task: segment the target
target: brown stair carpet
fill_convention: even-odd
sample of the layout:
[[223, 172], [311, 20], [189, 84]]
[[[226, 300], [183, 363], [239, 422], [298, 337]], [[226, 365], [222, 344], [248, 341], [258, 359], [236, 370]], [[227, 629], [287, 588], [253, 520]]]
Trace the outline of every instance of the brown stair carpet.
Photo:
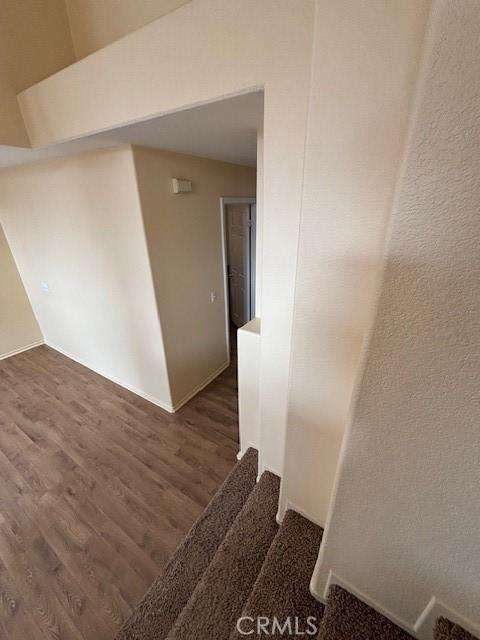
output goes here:
[[318, 640], [412, 640], [412, 636], [401, 629], [384, 616], [339, 586], [333, 584], [330, 588], [320, 629]]
[[[235, 629], [229, 640], [240, 640], [247, 631], [250, 638], [264, 638], [268, 630], [268, 637], [276, 640], [283, 638], [302, 638], [309, 637], [305, 632], [318, 627], [323, 611], [323, 605], [312, 596], [309, 590], [309, 586], [324, 530], [290, 509], [286, 514], [282, 524], [275, 538], [241, 615], [244, 619], [239, 624], [241, 630]], [[258, 620], [267, 622], [263, 629], [258, 627]]]
[[117, 635], [115, 640], [163, 640], [166, 636], [183, 608], [186, 604], [225, 536], [256, 484], [257, 470], [257, 452], [250, 448], [233, 469], [221, 487], [174, 554], [161, 575], [157, 578]]
[[228, 639], [248, 597], [278, 528], [276, 517], [280, 479], [269, 472], [264, 472], [229, 531], [180, 616], [168, 635], [168, 640], [224, 640]]
[[437, 621], [435, 626], [434, 637], [435, 640], [479, 640], [474, 636], [458, 625], [441, 616]]

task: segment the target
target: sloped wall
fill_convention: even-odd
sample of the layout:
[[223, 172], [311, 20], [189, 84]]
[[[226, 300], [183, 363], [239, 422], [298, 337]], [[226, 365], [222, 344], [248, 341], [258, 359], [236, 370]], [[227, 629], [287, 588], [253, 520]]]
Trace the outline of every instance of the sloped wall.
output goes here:
[[0, 226], [0, 359], [11, 353], [28, 347], [41, 341], [42, 335], [29, 301], [1, 225]]
[[30, 146], [29, 141], [17, 100], [17, 93], [73, 63], [75, 59], [64, 0], [1, 0], [0, 5], [0, 145]]
[[345, 442], [334, 504], [313, 586], [322, 595], [330, 569], [412, 628], [432, 596], [480, 627], [480, 512], [478, 508], [480, 480], [480, 412], [478, 383], [480, 367], [480, 214], [480, 41], [478, 34], [480, 3], [461, 0], [435, 0], [429, 34], [428, 45], [398, 201], [393, 214], [381, 295], [355, 410]]
[[184, 4], [190, 0], [65, 0], [76, 57], [80, 59], [157, 19]]

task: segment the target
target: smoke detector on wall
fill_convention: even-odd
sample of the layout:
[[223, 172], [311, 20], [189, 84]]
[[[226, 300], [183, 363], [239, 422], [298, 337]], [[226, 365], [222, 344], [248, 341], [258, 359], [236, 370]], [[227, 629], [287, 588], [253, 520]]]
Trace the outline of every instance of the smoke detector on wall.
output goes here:
[[192, 191], [192, 183], [189, 179], [176, 178], [172, 178], [171, 183], [172, 181], [172, 190], [174, 194], [181, 193], [186, 193]]

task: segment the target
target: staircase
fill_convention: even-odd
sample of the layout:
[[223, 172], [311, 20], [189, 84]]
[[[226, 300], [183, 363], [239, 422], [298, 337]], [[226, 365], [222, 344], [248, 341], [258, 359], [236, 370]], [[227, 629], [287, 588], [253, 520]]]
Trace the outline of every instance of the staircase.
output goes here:
[[[280, 528], [276, 521], [280, 480], [272, 473], [264, 472], [257, 484], [257, 453], [250, 448], [233, 470], [172, 558], [162, 574], [158, 577], [118, 634], [115, 640], [240, 640], [244, 638], [316, 638], [320, 640], [411, 640], [411, 636], [382, 615], [336, 584], [331, 587], [325, 607], [310, 595], [309, 584], [320, 546], [323, 530], [295, 512], [288, 510]], [[476, 640], [473, 636], [442, 617], [437, 623], [434, 640]]]

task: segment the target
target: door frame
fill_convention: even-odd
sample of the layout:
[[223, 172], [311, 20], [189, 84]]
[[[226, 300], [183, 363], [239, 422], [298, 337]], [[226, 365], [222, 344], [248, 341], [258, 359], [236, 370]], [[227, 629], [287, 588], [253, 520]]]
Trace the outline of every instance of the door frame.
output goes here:
[[[224, 283], [225, 326], [226, 335], [227, 357], [228, 362], [230, 365], [230, 326], [229, 293], [227, 254], [227, 232], [226, 205], [231, 204], [245, 204], [256, 205], [256, 197], [244, 197], [224, 196], [220, 198], [220, 211], [221, 233], [222, 255]], [[250, 250], [254, 247], [256, 252], [256, 215], [251, 228], [251, 236], [254, 242], [250, 242]], [[250, 270], [248, 275], [250, 296], [250, 304], [251, 306], [252, 286], [252, 280]], [[251, 259], [249, 262], [251, 268]], [[255, 257], [255, 265], [256, 263], [256, 255]]]

